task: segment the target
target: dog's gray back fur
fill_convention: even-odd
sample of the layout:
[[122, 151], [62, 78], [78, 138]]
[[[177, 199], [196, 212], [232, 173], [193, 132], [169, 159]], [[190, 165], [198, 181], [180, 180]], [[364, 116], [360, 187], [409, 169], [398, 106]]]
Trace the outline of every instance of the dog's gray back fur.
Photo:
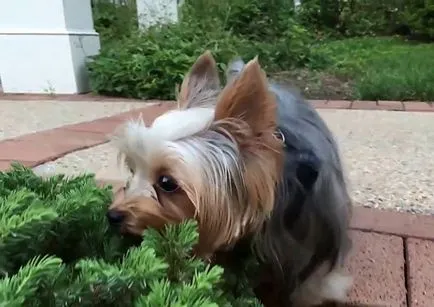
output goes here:
[[[289, 90], [272, 82], [269, 89], [276, 95], [278, 107], [278, 128], [283, 136], [285, 147], [284, 167], [273, 212], [264, 230], [260, 240], [256, 242], [256, 249], [265, 264], [271, 267], [273, 277], [278, 287], [282, 285], [281, 300], [289, 302], [292, 293], [324, 263], [330, 264], [330, 270], [341, 265], [350, 245], [347, 230], [351, 212], [351, 201], [347, 190], [338, 147], [330, 130], [313, 107], [294, 90]], [[230, 83], [242, 70], [244, 63], [241, 59], [237, 59], [228, 66], [227, 78]]]

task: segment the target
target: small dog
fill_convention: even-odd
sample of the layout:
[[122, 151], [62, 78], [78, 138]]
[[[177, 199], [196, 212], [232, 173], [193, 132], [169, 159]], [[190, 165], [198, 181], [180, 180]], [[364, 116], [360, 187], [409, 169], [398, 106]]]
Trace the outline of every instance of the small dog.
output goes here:
[[183, 81], [178, 96], [178, 108], [156, 118], [152, 125], [147, 126], [141, 121], [130, 121], [118, 128], [112, 138], [123, 163], [131, 170], [131, 176], [125, 187], [123, 196], [114, 202], [107, 213], [110, 223], [117, 225], [123, 233], [141, 235], [148, 226], [160, 229], [169, 223], [176, 223], [193, 218], [199, 222], [199, 242], [194, 251], [197, 256], [215, 261], [215, 255], [223, 253], [230, 254], [245, 246], [257, 256], [268, 277], [258, 281], [263, 289], [268, 282], [273, 292], [274, 303], [266, 303], [265, 295], [259, 294], [266, 306], [314, 306], [329, 301], [344, 301], [353, 279], [342, 272], [343, 261], [351, 246], [347, 231], [351, 212], [351, 202], [345, 181], [338, 149], [331, 132], [315, 110], [297, 94], [268, 81], [256, 57], [246, 64], [240, 59], [229, 64], [227, 85], [221, 89], [216, 63], [209, 51], [199, 57]]

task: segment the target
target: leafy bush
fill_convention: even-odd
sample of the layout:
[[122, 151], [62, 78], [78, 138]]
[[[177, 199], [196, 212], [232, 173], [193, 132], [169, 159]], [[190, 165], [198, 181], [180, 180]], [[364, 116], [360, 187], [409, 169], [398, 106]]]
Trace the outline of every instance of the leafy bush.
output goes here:
[[92, 1], [92, 10], [95, 29], [100, 35], [103, 44], [108, 44], [115, 41], [129, 36], [137, 30], [137, 13], [135, 1], [128, 0], [117, 3], [111, 0], [98, 0], [96, 1]]
[[[405, 99], [428, 100], [434, 97], [429, 86], [432, 82], [432, 70], [429, 65], [431, 48], [427, 46], [415, 46], [392, 39], [366, 39], [335, 42], [329, 41], [349, 37], [386, 35], [396, 33], [421, 40], [433, 39], [433, 0], [394, 0], [385, 2], [373, 0], [303, 0], [301, 6], [294, 10], [292, 0], [275, 0], [271, 1], [249, 0], [186, 0], [180, 12], [180, 23], [153, 27], [142, 33], [113, 22], [111, 28], [121, 27], [113, 33], [129, 33], [116, 35], [102, 34], [104, 36], [101, 53], [88, 64], [92, 87], [95, 92], [107, 95], [146, 99], [175, 99], [175, 86], [182, 82], [183, 76], [201, 53], [207, 49], [211, 50], [216, 59], [221, 74], [225, 69], [226, 63], [237, 55], [249, 60], [258, 55], [261, 63], [269, 74], [310, 70], [314, 79], [319, 69], [323, 83], [336, 88], [337, 93], [348, 92], [347, 88], [352, 87], [354, 98], [373, 99]], [[306, 84], [305, 88], [320, 88], [322, 86]], [[299, 84], [302, 75], [295, 78]]]
[[406, 4], [401, 14], [401, 20], [402, 24], [407, 25], [412, 33], [411, 33], [414, 38], [421, 40], [434, 41], [434, 0], [414, 0]]
[[366, 0], [304, 0], [297, 15], [302, 24], [320, 33], [325, 32], [327, 36], [343, 36], [347, 37], [362, 36], [377, 36], [397, 34], [409, 36], [418, 39], [434, 39], [433, 31], [434, 27], [434, 2], [431, 0], [396, 0], [388, 1]]
[[300, 21], [309, 28], [320, 32], [324, 32], [329, 36], [346, 36], [344, 37], [383, 35], [392, 33], [397, 20], [398, 12], [397, 8], [400, 7], [401, 0], [395, 0], [386, 2], [370, 0], [354, 0], [350, 1], [338, 0], [307, 0], [302, 2], [298, 16]]
[[154, 230], [145, 231], [142, 243], [138, 246], [134, 246], [109, 228], [105, 220], [105, 213], [112, 197], [110, 187], [98, 188], [92, 175], [85, 175], [74, 178], [66, 178], [60, 175], [47, 179], [42, 179], [20, 165], [15, 165], [11, 171], [0, 173], [0, 301], [2, 306], [14, 307], [29, 306], [178, 306], [260, 306], [248, 285], [246, 274], [241, 270], [235, 274], [218, 266], [210, 266], [200, 260], [191, 258], [190, 253], [198, 238], [195, 222], [189, 221], [177, 226], [170, 226], [160, 233]]
[[223, 32], [221, 35], [207, 36], [188, 24], [170, 25], [161, 28], [155, 27], [144, 33], [140, 33], [109, 48], [102, 48], [101, 52], [88, 66], [93, 90], [99, 93], [108, 95], [149, 99], [175, 99], [175, 86], [181, 83], [184, 75], [189, 69], [199, 55], [206, 49], [211, 49], [218, 59], [220, 68], [224, 69], [224, 63], [236, 54], [234, 45], [240, 42]]
[[[237, 55], [249, 59], [258, 55], [262, 64], [270, 71], [285, 69], [309, 63], [311, 51], [310, 46], [312, 39], [307, 30], [292, 19], [288, 19], [278, 24], [279, 29], [272, 39], [264, 40], [268, 33], [260, 32], [260, 26], [252, 34], [235, 32], [233, 28], [242, 29], [242, 24], [229, 23], [224, 16], [241, 13], [243, 8], [230, 2], [216, 3], [216, 13], [209, 17], [204, 17], [200, 4], [190, 5], [187, 1], [183, 7], [181, 21], [176, 24], [156, 26], [110, 45], [103, 46], [101, 53], [88, 64], [92, 87], [94, 91], [101, 94], [148, 99], [175, 99], [175, 86], [181, 83], [183, 76], [201, 53], [207, 49], [211, 50], [216, 58], [221, 73], [225, 68], [227, 62]], [[272, 20], [262, 16], [263, 20]]]
[[258, 0], [235, 0], [228, 6], [225, 18], [225, 29], [245, 38], [256, 41], [272, 41], [276, 38], [284, 36], [286, 31], [289, 31], [294, 25], [293, 2], [285, 0], [264, 1]]

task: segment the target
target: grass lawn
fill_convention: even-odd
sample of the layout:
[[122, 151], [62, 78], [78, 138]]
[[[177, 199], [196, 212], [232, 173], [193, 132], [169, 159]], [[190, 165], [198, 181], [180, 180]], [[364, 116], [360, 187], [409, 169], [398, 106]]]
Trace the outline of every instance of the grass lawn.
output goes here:
[[411, 100], [434, 101], [434, 44], [418, 44], [395, 38], [355, 38], [321, 43], [316, 46], [316, 53], [326, 56], [327, 63], [319, 69], [302, 70], [279, 73], [276, 77], [294, 83], [301, 88], [307, 97], [321, 99], [347, 99], [351, 98], [365, 100]]

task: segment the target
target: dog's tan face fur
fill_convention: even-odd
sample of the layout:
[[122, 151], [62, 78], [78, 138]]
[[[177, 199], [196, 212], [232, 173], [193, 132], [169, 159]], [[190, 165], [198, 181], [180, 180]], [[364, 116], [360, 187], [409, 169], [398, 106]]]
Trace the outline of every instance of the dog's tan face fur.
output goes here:
[[131, 171], [131, 177], [122, 194], [109, 209], [124, 215], [120, 227], [123, 232], [141, 235], [147, 227], [161, 228], [168, 223], [178, 223], [188, 218], [195, 218], [199, 224], [200, 237], [196, 253], [206, 258], [218, 249], [231, 246], [241, 237], [258, 229], [273, 208], [275, 187], [279, 178], [279, 167], [281, 163], [281, 144], [274, 136], [276, 125], [276, 104], [268, 89], [267, 81], [256, 59], [248, 63], [239, 77], [221, 90], [215, 60], [207, 51], [199, 57], [184, 80], [178, 98], [179, 108], [161, 115], [147, 128], [142, 121], [126, 123], [115, 132], [112, 140], [124, 162]]

